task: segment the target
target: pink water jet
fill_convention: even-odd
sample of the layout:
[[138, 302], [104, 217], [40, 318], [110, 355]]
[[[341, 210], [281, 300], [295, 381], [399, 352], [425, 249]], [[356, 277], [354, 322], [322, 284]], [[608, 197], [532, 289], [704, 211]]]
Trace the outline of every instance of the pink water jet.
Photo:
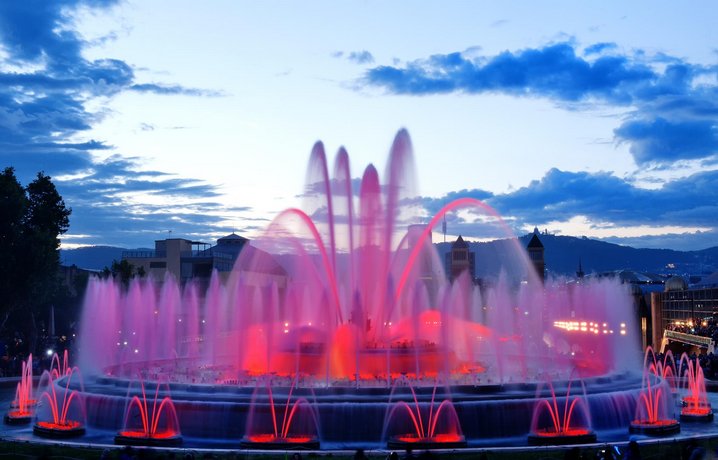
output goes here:
[[466, 441], [462, 433], [459, 419], [451, 399], [445, 398], [439, 402], [436, 398], [437, 386], [433, 388], [428, 406], [420, 404], [415, 390], [409, 381], [406, 381], [412, 397], [408, 402], [401, 400], [394, 402], [390, 401], [390, 408], [385, 418], [384, 431], [388, 437], [388, 449], [408, 449], [454, 448], [466, 446]]
[[682, 421], [695, 421], [708, 422], [713, 420], [713, 413], [707, 395], [703, 370], [697, 360], [691, 358], [684, 352], [681, 356], [678, 367], [681, 371], [684, 391], [684, 395], [682, 399], [681, 418]]
[[672, 416], [673, 398], [670, 385], [662, 378], [665, 374], [661, 370], [660, 366], [655, 366], [655, 361], [649, 361], [649, 355], [656, 356], [649, 346], [645, 353], [644, 362], [650, 364], [643, 370], [643, 388], [640, 393], [636, 409], [636, 415], [630, 426], [630, 432], [646, 434], [652, 436], [663, 436], [680, 432], [680, 423]]
[[[552, 381], [547, 378], [546, 385], [550, 393], [549, 398], [543, 398], [539, 399], [534, 410], [529, 437], [529, 443], [545, 445], [590, 443], [596, 441], [596, 436], [591, 427], [591, 420], [590, 411], [586, 401], [586, 389], [581, 380], [582, 395], [572, 395], [571, 390], [574, 379], [570, 377], [562, 405], [558, 399]], [[540, 385], [537, 389], [537, 397], [541, 396], [542, 388]]]
[[27, 424], [31, 421], [33, 414], [32, 408], [37, 402], [33, 399], [32, 354], [30, 354], [27, 360], [22, 362], [21, 379], [17, 386], [15, 397], [11, 404], [11, 409], [5, 416], [5, 423], [11, 425]]
[[[39, 401], [47, 405], [38, 407], [37, 416], [33, 431], [38, 436], [54, 438], [63, 438], [80, 436], [85, 433], [85, 421], [86, 416], [82, 394], [84, 390], [79, 369], [73, 368], [63, 377], [64, 381], [55, 381], [52, 374], [45, 370], [41, 376], [38, 388], [45, 388], [40, 397]], [[75, 375], [80, 383], [80, 392], [71, 388], [71, 382]]]
[[[296, 387], [297, 379], [293, 377], [286, 396], [286, 401], [275, 400], [275, 390], [268, 379], [263, 386], [257, 387], [253, 396], [251, 409], [247, 423], [247, 432], [241, 443], [242, 447], [258, 449], [318, 449], [320, 444], [318, 438], [318, 419], [316, 413], [307, 397], [301, 396], [293, 398], [293, 393]], [[266, 395], [261, 394], [262, 387], [266, 390]]]
[[115, 444], [155, 446], [181, 445], [182, 439], [176, 409], [169, 393], [169, 386], [165, 384], [163, 394], [160, 395], [160, 386], [158, 382], [151, 404], [149, 404], [143, 381], [140, 381], [139, 394], [132, 394], [133, 385], [129, 385], [127, 398], [129, 402], [124, 417], [123, 428], [115, 437]]

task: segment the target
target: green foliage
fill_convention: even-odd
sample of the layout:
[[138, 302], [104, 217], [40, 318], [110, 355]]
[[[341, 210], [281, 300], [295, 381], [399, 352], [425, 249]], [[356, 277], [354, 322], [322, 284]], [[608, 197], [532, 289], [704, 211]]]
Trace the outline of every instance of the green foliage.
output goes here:
[[71, 210], [67, 208], [49, 176], [39, 173], [34, 181], [24, 189], [15, 176], [13, 168], [6, 168], [0, 176], [0, 225], [0, 329], [6, 325], [14, 329], [25, 328], [32, 338], [36, 333], [36, 320], [46, 315], [51, 301], [61, 293], [61, 282], [59, 274], [59, 236], [68, 230]]
[[5, 168], [0, 178], [0, 233], [0, 314], [4, 315], [11, 307], [19, 302], [22, 292], [15, 288], [22, 284], [23, 278], [22, 273], [16, 269], [19, 260], [22, 256], [23, 246], [23, 231], [24, 219], [28, 205], [28, 201], [24, 189], [15, 177], [13, 168]]
[[143, 266], [136, 267], [124, 259], [120, 261], [114, 260], [113, 261], [110, 268], [106, 267], [102, 270], [102, 276], [107, 277], [112, 276], [112, 277], [120, 280], [124, 286], [128, 285], [130, 280], [136, 276], [142, 278], [146, 277], [146, 272]]

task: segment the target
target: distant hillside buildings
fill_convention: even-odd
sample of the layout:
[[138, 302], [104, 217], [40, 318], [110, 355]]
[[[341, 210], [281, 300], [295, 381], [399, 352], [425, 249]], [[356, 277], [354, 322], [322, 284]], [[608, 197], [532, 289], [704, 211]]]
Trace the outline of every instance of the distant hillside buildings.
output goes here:
[[172, 238], [155, 241], [155, 251], [124, 251], [121, 257], [138, 269], [142, 267], [147, 274], [158, 280], [162, 280], [168, 272], [181, 282], [185, 282], [191, 279], [208, 280], [215, 269], [222, 279], [227, 278], [240, 254], [248, 260], [253, 260], [251, 266], [258, 278], [266, 281], [268, 277], [282, 288], [286, 283], [286, 272], [274, 259], [271, 255], [250, 245], [248, 239], [233, 233], [217, 240], [217, 244], [213, 246], [207, 243], [179, 238]]

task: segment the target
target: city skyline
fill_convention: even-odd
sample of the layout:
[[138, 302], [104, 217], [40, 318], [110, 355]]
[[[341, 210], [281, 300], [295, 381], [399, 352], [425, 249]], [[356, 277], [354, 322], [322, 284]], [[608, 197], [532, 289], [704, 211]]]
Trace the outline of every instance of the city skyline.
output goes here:
[[[585, 236], [633, 246], [700, 249], [716, 245], [718, 154], [718, 72], [711, 4], [703, 1], [685, 9], [667, 2], [605, 3], [594, 6], [552, 1], [551, 7], [519, 4], [486, 5], [353, 2], [339, 5], [229, 2], [183, 3], [171, 8], [161, 2], [70, 1], [11, 3], [0, 5], [0, 76], [4, 81], [0, 102], [0, 142], [4, 166], [13, 166], [24, 185], [40, 170], [50, 175], [73, 212], [63, 248], [95, 243], [139, 248], [164, 237], [217, 237], [234, 231], [253, 238], [284, 208], [299, 205], [309, 152], [317, 139], [323, 141], [330, 159], [341, 145], [348, 149], [354, 178], [371, 162], [382, 172], [394, 134], [404, 127], [412, 137], [424, 222], [452, 198], [478, 197], [497, 209], [519, 235], [537, 227], [565, 235]], [[480, 223], [463, 212], [450, 218], [449, 234], [472, 237]]]

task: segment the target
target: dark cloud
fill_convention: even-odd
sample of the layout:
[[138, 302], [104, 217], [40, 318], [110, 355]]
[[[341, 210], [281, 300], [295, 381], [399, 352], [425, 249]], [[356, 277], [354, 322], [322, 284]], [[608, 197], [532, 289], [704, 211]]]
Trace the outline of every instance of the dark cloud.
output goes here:
[[[125, 91], [166, 95], [219, 96], [219, 92], [162, 83], [137, 83], [132, 65], [117, 59], [86, 60], [82, 52], [89, 44], [75, 31], [71, 13], [79, 7], [107, 8], [117, 4], [116, 0], [24, 0], [0, 3], [0, 45], [5, 53], [3, 63], [8, 70], [0, 72], [0, 165], [13, 165], [20, 180], [27, 184], [39, 170], [55, 177], [55, 181], [67, 204], [73, 208], [70, 233], [91, 235], [93, 243], [125, 243], [146, 237], [145, 233], [168, 227], [184, 233], [210, 232], [219, 230], [217, 213], [221, 211], [221, 204], [213, 202], [219, 195], [215, 187], [197, 180], [172, 177], [161, 171], [142, 171], [137, 159], [115, 155], [99, 162], [92, 153], [114, 148], [99, 139], [79, 143], [74, 140], [92, 128], [107, 113], [90, 111], [89, 103], [99, 98], [109, 98]], [[169, 215], [163, 206], [138, 205], [127, 198], [129, 193], [171, 198], [177, 210]], [[101, 40], [113, 40], [116, 35], [111, 33]], [[151, 125], [141, 123], [141, 129], [150, 129]]]
[[490, 58], [469, 59], [459, 52], [432, 56], [425, 60], [410, 62], [403, 68], [381, 66], [368, 70], [365, 76], [366, 83], [383, 87], [393, 92], [403, 94], [425, 94], [461, 91], [469, 93], [502, 92], [518, 95], [531, 95], [548, 97], [563, 101], [578, 101], [592, 97], [620, 103], [630, 103], [633, 99], [632, 87], [643, 85], [655, 78], [655, 73], [646, 65], [618, 56], [603, 56], [594, 61], [589, 61], [576, 55], [573, 45], [565, 42], [538, 49], [528, 49], [515, 53], [507, 51]]
[[439, 212], [441, 208], [450, 202], [462, 198], [472, 198], [484, 201], [494, 196], [494, 194], [490, 192], [478, 189], [462, 189], [464, 190], [450, 192], [439, 198], [425, 197], [421, 198], [421, 206], [428, 211], [430, 215], [434, 215]]
[[617, 226], [656, 225], [664, 226], [675, 225], [713, 227], [718, 220], [718, 171], [699, 172], [688, 177], [668, 182], [660, 189], [648, 189], [640, 188], [608, 173], [568, 172], [552, 168], [542, 179], [533, 181], [527, 186], [506, 194], [498, 195], [486, 200], [503, 214], [514, 216], [521, 220], [524, 225], [533, 222], [565, 221], [577, 215], [584, 215], [593, 221], [610, 222]]
[[695, 159], [712, 159], [716, 154], [716, 138], [718, 107], [718, 66], [702, 66], [665, 54], [648, 55], [640, 50], [630, 54], [620, 54], [615, 43], [599, 43], [586, 47], [582, 56], [578, 54], [574, 43], [564, 42], [512, 52], [506, 51], [489, 57], [459, 52], [435, 55], [400, 65], [370, 67], [361, 80], [362, 85], [384, 88], [390, 93], [408, 95], [463, 93], [469, 94], [500, 93], [523, 97], [539, 97], [551, 99], [565, 107], [582, 108], [587, 103], [607, 104], [631, 109], [623, 123], [614, 133], [617, 143], [627, 143], [637, 165], [669, 167], [676, 162]]
[[630, 120], [624, 123], [614, 131], [617, 138], [630, 144], [630, 151], [638, 164], [643, 164], [652, 162], [661, 163], [674, 161], [678, 159], [712, 159], [718, 152], [718, 130], [714, 121], [709, 119], [702, 119], [669, 121], [659, 117], [651, 120]]
[[[452, 192], [441, 198], [422, 198], [422, 204], [431, 217], [445, 205], [458, 198], [469, 197], [479, 199], [496, 209], [516, 235], [535, 225], [542, 226], [552, 221], [563, 222], [580, 215], [599, 225], [610, 225], [616, 228], [618, 234], [622, 227], [647, 225], [657, 227], [681, 226], [706, 228], [711, 230], [696, 233], [690, 236], [674, 234], [625, 238], [618, 237], [608, 238], [609, 241], [643, 247], [666, 247], [678, 249], [699, 249], [716, 245], [718, 214], [718, 171], [705, 171], [667, 183], [659, 189], [646, 189], [638, 187], [609, 173], [569, 172], [551, 168], [542, 178], [514, 191], [502, 194], [493, 194], [479, 190]], [[452, 234], [460, 233], [474, 237], [501, 237], [503, 230], [499, 227], [470, 217], [485, 215], [484, 211], [478, 210], [467, 218], [455, 213], [447, 214], [447, 222]]]
[[[89, 242], [134, 247], [146, 246], [155, 239], [165, 237], [165, 233], [171, 229], [175, 235], [189, 237], [193, 235], [203, 236], [212, 233], [230, 233], [235, 227], [219, 223], [243, 212], [252, 211], [247, 207], [226, 208], [222, 203], [213, 200], [219, 196], [214, 186], [192, 179], [169, 177], [167, 173], [156, 171], [138, 171], [137, 159], [115, 155], [103, 162], [94, 162], [83, 177], [55, 181], [59, 190], [73, 210], [70, 234], [88, 235], [90, 237], [69, 242], [82, 243]], [[140, 196], [172, 197], [172, 207], [163, 204], [147, 204]]]

